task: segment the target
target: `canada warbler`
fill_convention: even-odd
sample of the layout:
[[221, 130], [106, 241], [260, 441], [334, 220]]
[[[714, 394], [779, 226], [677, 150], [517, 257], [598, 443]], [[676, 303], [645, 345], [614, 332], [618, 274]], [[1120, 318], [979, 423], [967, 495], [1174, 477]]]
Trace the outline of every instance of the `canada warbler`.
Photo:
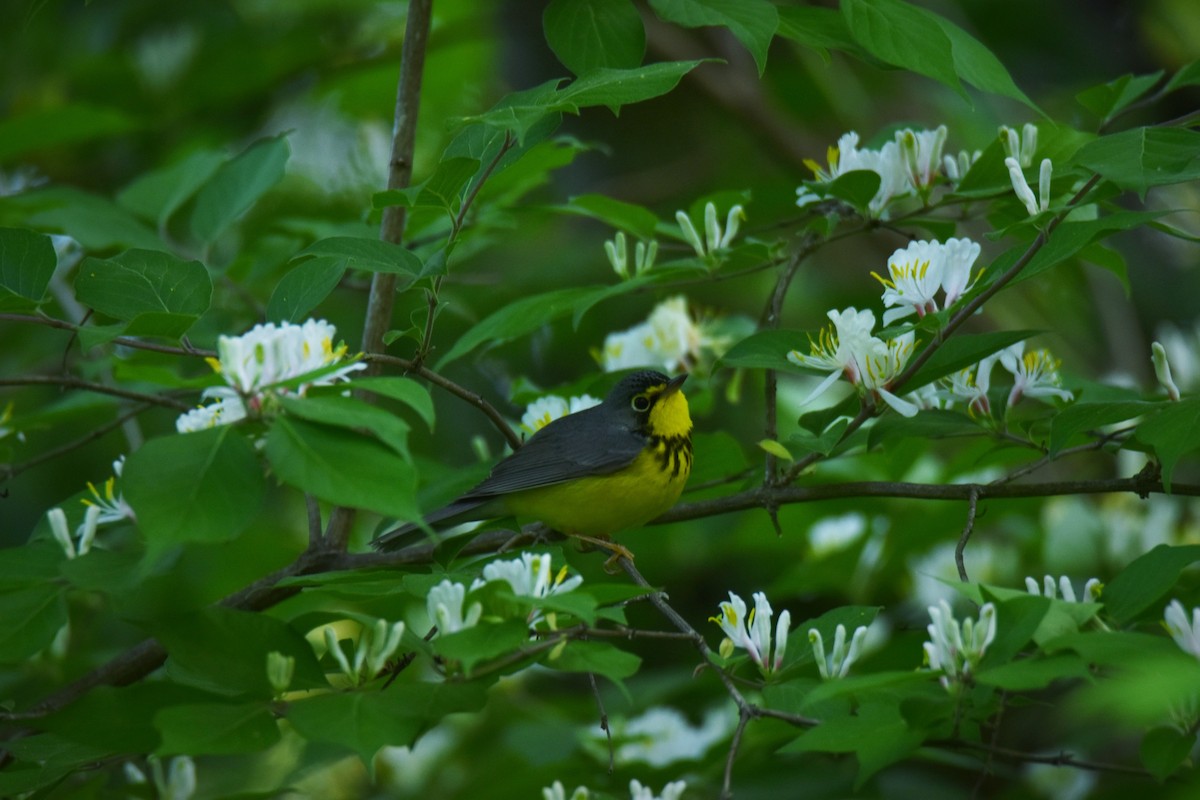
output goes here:
[[[486, 479], [458, 499], [425, 517], [426, 524], [438, 530], [466, 521], [511, 516], [533, 518], [558, 531], [600, 544], [618, 555], [628, 555], [628, 551], [607, 541], [610, 534], [648, 522], [670, 508], [680, 495], [692, 468], [691, 423], [687, 401], [680, 389], [687, 374], [672, 379], [656, 371], [640, 371], [624, 377], [599, 405], [554, 420], [536, 432], [522, 447], [496, 465]], [[410, 524], [379, 536], [372, 544], [379, 550], [395, 550], [409, 544], [419, 526]]]

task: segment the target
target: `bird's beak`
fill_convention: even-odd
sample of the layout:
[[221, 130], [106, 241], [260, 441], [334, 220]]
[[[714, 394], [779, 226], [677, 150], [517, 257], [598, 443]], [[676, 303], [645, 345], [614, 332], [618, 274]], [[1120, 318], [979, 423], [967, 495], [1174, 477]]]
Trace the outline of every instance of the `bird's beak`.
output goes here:
[[684, 373], [669, 380], [666, 385], [662, 393], [663, 396], [667, 396], [679, 390], [688, 377], [688, 373]]

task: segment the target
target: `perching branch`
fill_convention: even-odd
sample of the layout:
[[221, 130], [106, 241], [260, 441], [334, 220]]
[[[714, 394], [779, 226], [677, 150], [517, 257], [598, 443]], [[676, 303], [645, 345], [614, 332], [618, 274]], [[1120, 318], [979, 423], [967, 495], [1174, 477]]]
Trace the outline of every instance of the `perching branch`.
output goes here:
[[68, 375], [29, 375], [21, 377], [0, 379], [0, 387], [7, 386], [50, 385], [84, 390], [141, 402], [146, 404], [166, 407], [181, 411], [188, 411], [191, 407], [182, 401], [163, 395], [155, 395], [113, 387]]

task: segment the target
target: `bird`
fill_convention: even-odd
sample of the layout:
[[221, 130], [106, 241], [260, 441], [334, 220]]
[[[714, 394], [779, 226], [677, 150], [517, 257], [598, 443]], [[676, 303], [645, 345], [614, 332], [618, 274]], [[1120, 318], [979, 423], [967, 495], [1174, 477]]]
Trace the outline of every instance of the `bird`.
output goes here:
[[[463, 522], [511, 516], [536, 519], [553, 529], [613, 552], [610, 562], [633, 555], [627, 549], [611, 541], [612, 534], [641, 525], [663, 513], [677, 501], [690, 475], [693, 460], [689, 406], [681, 388], [688, 373], [672, 378], [653, 370], [640, 370], [622, 378], [600, 404], [553, 420], [534, 433], [521, 447], [496, 464], [486, 478], [462, 496], [424, 518], [424, 524], [437, 531]], [[423, 526], [412, 523], [380, 535], [370, 543], [379, 551], [394, 551], [409, 545]]]

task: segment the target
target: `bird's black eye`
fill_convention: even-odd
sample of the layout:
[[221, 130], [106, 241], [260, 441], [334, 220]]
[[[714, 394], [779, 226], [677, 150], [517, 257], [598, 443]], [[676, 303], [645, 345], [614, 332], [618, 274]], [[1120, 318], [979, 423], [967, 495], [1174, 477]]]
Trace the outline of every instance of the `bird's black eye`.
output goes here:
[[637, 395], [632, 399], [631, 404], [632, 408], [637, 412], [644, 412], [648, 410], [651, 404], [649, 398], [644, 395]]

